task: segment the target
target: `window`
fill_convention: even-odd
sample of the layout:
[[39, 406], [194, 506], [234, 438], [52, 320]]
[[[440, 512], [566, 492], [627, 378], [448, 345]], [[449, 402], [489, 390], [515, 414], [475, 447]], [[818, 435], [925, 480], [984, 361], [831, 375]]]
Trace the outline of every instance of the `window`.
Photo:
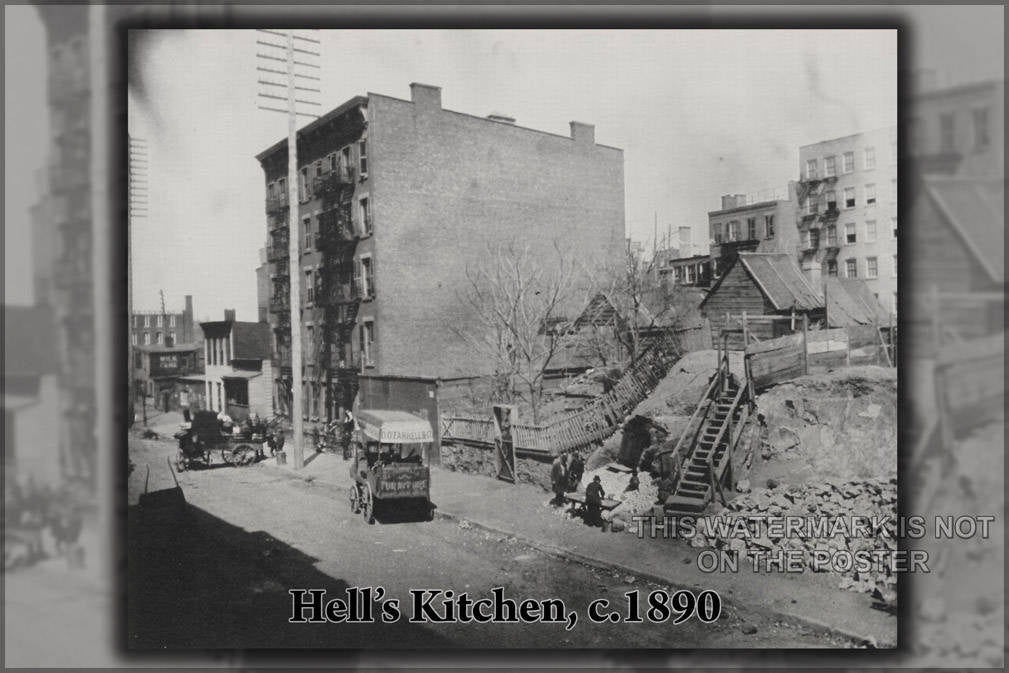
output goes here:
[[150, 319], [150, 315], [145, 315], [144, 318], [144, 327], [148, 329], [151, 325]]
[[806, 176], [808, 180], [816, 179], [818, 176], [818, 163], [816, 159], [811, 159], [806, 161]]
[[756, 218], [752, 217], [747, 219], [747, 236], [748, 240], [752, 240], [757, 239], [757, 235]]
[[848, 245], [857, 243], [856, 227], [855, 223], [847, 223], [845, 226], [845, 244]]
[[865, 243], [871, 243], [876, 242], [877, 236], [877, 229], [875, 220], [867, 220], [865, 223]]
[[163, 321], [163, 315], [159, 315], [157, 316], [156, 317], [156, 326], [160, 328], [164, 326]]
[[843, 192], [845, 204], [845, 208], [855, 208], [855, 191], [853, 187], [848, 187], [850, 188], [845, 188]]
[[338, 156], [335, 152], [330, 154], [327, 158], [328, 162], [328, 168], [330, 172], [334, 172], [337, 170], [338, 160]]
[[359, 335], [361, 352], [363, 361], [366, 366], [374, 366], [374, 351], [375, 329], [373, 320], [364, 320], [360, 327]]
[[149, 345], [151, 342], [151, 335], [149, 332], [145, 333], [144, 334], [144, 345]]
[[740, 224], [738, 220], [733, 220], [728, 223], [728, 241], [738, 241], [740, 238]]
[[139, 343], [139, 335], [133, 332], [132, 337], [132, 344], [134, 345], [138, 345]]
[[897, 256], [895, 253], [892, 257], [892, 277], [897, 277], [898, 273], [898, 265]]
[[305, 272], [306, 303], [313, 304], [315, 300], [315, 285], [314, 272], [310, 270]]
[[169, 333], [169, 338], [171, 342], [173, 346], [176, 342], [176, 333], [177, 332], [173, 331]]
[[826, 203], [826, 207], [828, 211], [837, 210], [837, 205], [836, 192], [832, 190], [826, 192], [825, 197]]
[[163, 333], [159, 331], [156, 334], [156, 343], [159, 344], [163, 344]]
[[723, 228], [722, 223], [718, 222], [712, 224], [712, 237], [715, 243], [718, 244], [722, 243], [723, 237]]
[[169, 327], [176, 327], [176, 318], [177, 316], [173, 314], [169, 316]]
[[845, 261], [846, 267], [846, 278], [857, 278], [857, 260], [853, 258], [850, 258]]
[[765, 215], [764, 219], [765, 227], [765, 236], [769, 239], [774, 237], [774, 215]]
[[359, 203], [360, 207], [361, 228], [364, 235], [367, 236], [373, 233], [372, 213], [370, 207], [370, 202], [368, 198], [362, 198]]
[[317, 160], [315, 164], [315, 177], [322, 175], [323, 168], [323, 164], [322, 160]]
[[876, 202], [876, 190], [874, 184], [866, 184], [865, 189], [866, 205], [874, 205]]
[[819, 243], [820, 231], [816, 229], [811, 229], [813, 230], [809, 230], [810, 248], [814, 249], [819, 247]]
[[361, 268], [361, 289], [363, 297], [368, 298], [374, 297], [375, 294], [373, 268], [372, 260], [370, 256], [362, 256], [360, 260]]
[[826, 245], [829, 247], [837, 247], [837, 229], [836, 225], [832, 224], [826, 228]]
[[367, 175], [368, 171], [368, 166], [366, 141], [363, 140], [359, 142], [359, 160], [360, 174], [363, 176]]
[[307, 325], [305, 333], [305, 348], [307, 353], [311, 355], [314, 351], [315, 345], [315, 334], [313, 325]]
[[832, 259], [827, 262], [827, 272], [828, 276], [832, 276], [837, 277], [838, 273], [837, 261]]
[[866, 278], [878, 278], [878, 262], [876, 257], [868, 257], [866, 260]]
[[819, 204], [818, 199], [815, 195], [810, 195], [807, 199], [807, 213], [811, 215], [817, 213], [819, 208]]
[[279, 181], [279, 189], [280, 195], [279, 195], [281, 202], [286, 201], [287, 197], [287, 191], [286, 178], [281, 178]]
[[854, 168], [854, 152], [845, 152], [843, 155], [843, 173], [849, 173], [853, 172]]
[[298, 197], [300, 202], [304, 202], [308, 200], [308, 167], [304, 167], [299, 171]]
[[304, 248], [303, 252], [306, 253], [310, 252], [314, 247], [314, 240], [311, 217], [307, 217], [303, 219], [304, 241]]
[[824, 159], [824, 173], [825, 177], [832, 177], [836, 176], [836, 158], [833, 156], [829, 156]]
[[892, 236], [895, 240], [896, 239], [898, 235], [897, 219], [898, 218], [895, 217], [891, 218], [892, 224]]
[[802, 231], [800, 238], [802, 249], [806, 250], [810, 248], [810, 230], [807, 230]]
[[874, 147], [865, 147], [864, 150], [864, 168], [867, 170], [874, 169], [876, 164], [876, 160]]
[[974, 142], [975, 149], [979, 149], [986, 148], [990, 143], [990, 137], [988, 127], [988, 108], [980, 108], [973, 110]]
[[940, 145], [941, 151], [948, 152], [952, 152], [955, 148], [955, 138], [954, 113], [947, 113], [940, 116]]

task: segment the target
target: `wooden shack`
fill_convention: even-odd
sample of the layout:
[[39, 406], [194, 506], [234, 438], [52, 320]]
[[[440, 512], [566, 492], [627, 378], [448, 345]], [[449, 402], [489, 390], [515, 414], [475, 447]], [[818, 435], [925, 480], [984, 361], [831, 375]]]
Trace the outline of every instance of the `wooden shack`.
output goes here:
[[[1005, 291], [1004, 257], [1005, 243], [1004, 214], [1004, 184], [1002, 178], [926, 176], [915, 181], [912, 208], [916, 239], [908, 245], [907, 273], [900, 280], [911, 289], [914, 301], [905, 313], [911, 343], [916, 349], [932, 341], [933, 322], [938, 318], [965, 340], [1004, 331], [1004, 300], [997, 297]], [[938, 311], [935, 306], [936, 295], [940, 295]]]
[[[825, 315], [823, 299], [802, 273], [793, 257], [786, 253], [741, 252], [716, 282], [699, 306], [702, 314], [710, 320], [713, 335], [718, 335], [725, 326], [727, 314], [735, 321], [745, 312], [748, 317], [771, 316], [797, 316], [795, 324], [785, 320], [752, 322], [748, 327], [749, 333], [761, 341], [801, 330], [802, 316], [807, 316], [810, 326], [822, 321]], [[744, 346], [741, 334], [731, 334], [729, 341], [729, 348], [740, 349]]]

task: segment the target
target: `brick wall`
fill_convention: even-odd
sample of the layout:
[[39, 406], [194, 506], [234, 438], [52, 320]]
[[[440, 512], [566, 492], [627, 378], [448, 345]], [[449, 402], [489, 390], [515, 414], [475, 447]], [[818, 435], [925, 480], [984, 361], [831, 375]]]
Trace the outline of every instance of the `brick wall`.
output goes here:
[[558, 241], [566, 253], [590, 265], [605, 260], [619, 260], [624, 233], [623, 153], [619, 150], [594, 144], [591, 127], [577, 127], [584, 136], [576, 140], [440, 109], [437, 98], [427, 97], [419, 104], [371, 94], [369, 108], [370, 197], [374, 208], [376, 297], [372, 311], [376, 318], [377, 374], [432, 376], [473, 375], [485, 369], [449, 326], [464, 328], [473, 321], [457, 300], [464, 288], [466, 267], [484, 261], [488, 244], [528, 243], [548, 266], [556, 259], [552, 243]]

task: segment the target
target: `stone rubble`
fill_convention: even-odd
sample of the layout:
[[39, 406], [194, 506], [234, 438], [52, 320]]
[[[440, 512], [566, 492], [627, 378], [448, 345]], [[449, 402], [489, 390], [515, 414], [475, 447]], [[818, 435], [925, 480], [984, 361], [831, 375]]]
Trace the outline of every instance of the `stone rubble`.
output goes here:
[[[897, 478], [893, 476], [860, 480], [827, 479], [816, 483], [773, 488], [757, 488], [730, 501], [727, 507], [715, 516], [821, 516], [831, 520], [855, 517], [888, 517], [885, 533], [878, 533], [872, 537], [838, 535], [832, 538], [770, 537], [763, 531], [751, 537], [719, 538], [714, 531], [705, 530], [691, 539], [691, 546], [698, 548], [708, 547], [729, 550], [744, 554], [757, 550], [775, 554], [779, 550], [803, 550], [809, 569], [812, 569], [812, 550], [845, 551], [896, 551], [896, 520]], [[874, 570], [868, 573], [860, 573], [855, 570], [846, 573], [836, 572], [841, 576], [838, 583], [839, 589], [872, 594], [883, 604], [894, 607], [896, 603], [896, 575], [888, 569], [881, 571]]]

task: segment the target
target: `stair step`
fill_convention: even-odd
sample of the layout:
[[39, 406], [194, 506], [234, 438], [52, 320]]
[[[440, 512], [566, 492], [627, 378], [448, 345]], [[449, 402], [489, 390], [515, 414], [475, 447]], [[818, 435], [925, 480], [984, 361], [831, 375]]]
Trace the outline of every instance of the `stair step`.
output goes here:
[[707, 504], [707, 497], [685, 497], [677, 495], [671, 495], [665, 502], [664, 510], [669, 514], [682, 513], [696, 514], [703, 511]]

